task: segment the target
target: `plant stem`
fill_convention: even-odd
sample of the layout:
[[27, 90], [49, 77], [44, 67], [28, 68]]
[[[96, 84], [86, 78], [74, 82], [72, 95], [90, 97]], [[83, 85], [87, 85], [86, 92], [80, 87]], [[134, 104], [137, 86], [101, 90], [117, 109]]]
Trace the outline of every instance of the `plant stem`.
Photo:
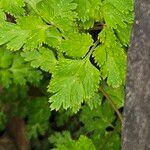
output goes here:
[[122, 115], [121, 114], [115, 105], [110, 97], [102, 87], [100, 85], [99, 90], [99, 92], [103, 92], [101, 93], [105, 96], [109, 103], [112, 107], [118, 116], [122, 124], [123, 120]]
[[94, 50], [98, 45], [100, 43], [99, 40], [99, 38], [94, 44], [92, 48], [90, 50], [86, 56], [86, 58], [89, 58], [91, 54], [92, 54]]

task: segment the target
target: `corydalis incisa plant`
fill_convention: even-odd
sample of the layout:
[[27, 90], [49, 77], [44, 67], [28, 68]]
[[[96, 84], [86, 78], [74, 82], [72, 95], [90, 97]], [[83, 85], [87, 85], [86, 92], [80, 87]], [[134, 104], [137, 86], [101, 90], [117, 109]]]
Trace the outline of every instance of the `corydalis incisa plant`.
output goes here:
[[[50, 0], [19, 0], [17, 3], [16, 0], [8, 1], [10, 0], [0, 1], [1, 12], [0, 10], [0, 45], [6, 45], [6, 48], [11, 51], [12, 55], [16, 54], [15, 50], [23, 57], [25, 62], [29, 62], [33, 68], [39, 68], [44, 71], [51, 73], [52, 77], [48, 86], [48, 92], [53, 94], [50, 98], [51, 109], [54, 110], [54, 109], [58, 110], [62, 107], [65, 109], [72, 109], [73, 112], [77, 112], [81, 108], [81, 104], [85, 101], [92, 109], [95, 102], [91, 101], [91, 100], [98, 92], [99, 85], [105, 80], [110, 88], [122, 88], [125, 82], [126, 55], [125, 50], [129, 41], [130, 30], [133, 18], [132, 11], [133, 13], [133, 4], [132, 0], [121, 1], [117, 0], [103, 0], [105, 1], [97, 0], [96, 1], [90, 0]], [[97, 38], [97, 44], [94, 43], [92, 36], [88, 33], [89, 29], [93, 28], [96, 22], [103, 22], [104, 25]], [[5, 12], [9, 13], [16, 18], [15, 23], [8, 22], [6, 18]], [[4, 48], [1, 52], [1, 57], [3, 57]], [[114, 101], [116, 105], [120, 102]], [[10, 81], [7, 86], [12, 83]], [[90, 60], [93, 59], [94, 63]]]

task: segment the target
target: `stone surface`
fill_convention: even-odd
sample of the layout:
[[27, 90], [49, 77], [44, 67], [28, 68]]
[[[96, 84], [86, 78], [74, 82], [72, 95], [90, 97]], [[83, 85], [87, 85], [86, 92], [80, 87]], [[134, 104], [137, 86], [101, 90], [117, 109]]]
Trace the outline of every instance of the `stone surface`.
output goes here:
[[126, 99], [124, 113], [124, 117], [122, 135], [122, 150], [149, 150], [150, 148], [150, 0], [135, 0], [135, 22], [132, 31], [131, 43], [130, 47], [128, 51], [128, 65], [127, 69], [126, 90]]

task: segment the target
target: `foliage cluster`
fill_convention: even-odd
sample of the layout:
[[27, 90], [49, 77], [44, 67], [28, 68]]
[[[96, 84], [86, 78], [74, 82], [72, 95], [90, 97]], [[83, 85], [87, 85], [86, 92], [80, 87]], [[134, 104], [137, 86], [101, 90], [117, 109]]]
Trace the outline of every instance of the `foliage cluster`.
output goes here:
[[124, 93], [126, 62], [126, 51], [128, 46], [133, 17], [133, 4], [132, 0], [0, 0], [0, 95], [0, 131], [5, 130], [5, 126], [10, 119], [15, 116], [19, 116], [25, 118], [28, 138], [30, 139], [32, 148], [39, 149], [42, 147], [46, 150], [48, 149], [67, 150], [71, 149], [76, 150], [120, 150], [120, 126], [121, 112], [124, 102]]

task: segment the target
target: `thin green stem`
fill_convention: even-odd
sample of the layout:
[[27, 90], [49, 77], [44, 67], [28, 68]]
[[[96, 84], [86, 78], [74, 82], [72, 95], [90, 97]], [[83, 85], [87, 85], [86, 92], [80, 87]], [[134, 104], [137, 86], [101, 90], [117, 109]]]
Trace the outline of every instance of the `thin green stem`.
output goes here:
[[105, 96], [109, 103], [112, 107], [118, 116], [122, 124], [123, 120], [122, 115], [121, 114], [112, 100], [105, 90], [100, 86], [99, 88], [99, 92], [100, 92]]
[[99, 38], [94, 44], [92, 48], [90, 50], [86, 56], [86, 58], [89, 58], [93, 52], [96, 47], [97, 47], [99, 43]]

